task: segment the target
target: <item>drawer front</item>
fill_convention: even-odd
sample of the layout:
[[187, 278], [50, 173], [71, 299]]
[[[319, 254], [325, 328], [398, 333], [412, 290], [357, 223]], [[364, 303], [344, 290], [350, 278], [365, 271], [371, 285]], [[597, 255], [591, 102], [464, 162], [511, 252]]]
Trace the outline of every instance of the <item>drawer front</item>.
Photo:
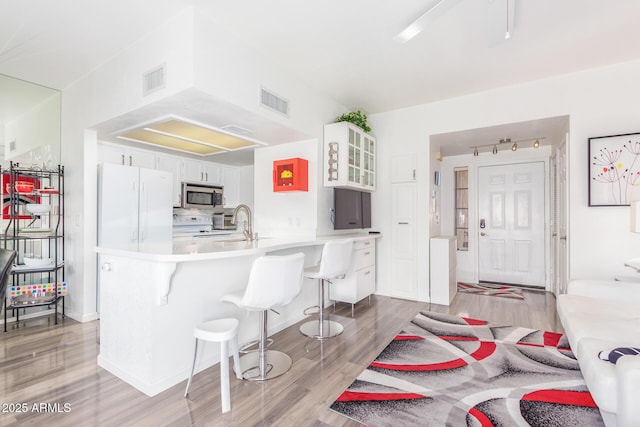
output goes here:
[[375, 265], [375, 246], [371, 246], [363, 249], [355, 250], [355, 256], [354, 267], [356, 271], [369, 266]]
[[369, 239], [365, 240], [362, 240], [354, 242], [354, 246], [356, 251], [369, 248], [375, 248], [375, 239]]
[[357, 272], [357, 289], [358, 287], [357, 296], [358, 300], [375, 293], [376, 283], [376, 271], [375, 266], [371, 266]]

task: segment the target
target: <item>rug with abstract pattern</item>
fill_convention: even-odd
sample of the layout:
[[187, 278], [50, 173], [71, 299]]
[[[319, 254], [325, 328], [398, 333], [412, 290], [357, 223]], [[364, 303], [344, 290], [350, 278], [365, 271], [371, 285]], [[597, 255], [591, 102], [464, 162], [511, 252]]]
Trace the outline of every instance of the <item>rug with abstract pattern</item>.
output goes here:
[[569, 347], [566, 337], [560, 334], [520, 327], [491, 324], [484, 321], [431, 312], [421, 312], [402, 330], [382, 352], [332, 404], [331, 409], [367, 426], [530, 426], [539, 427], [562, 426], [604, 426], [602, 418], [584, 382], [576, 360]]
[[470, 283], [458, 282], [457, 287], [458, 292], [470, 293], [480, 295], [484, 295], [520, 299], [525, 299], [522, 290], [516, 287], [501, 284], [483, 283], [476, 284], [474, 283]]

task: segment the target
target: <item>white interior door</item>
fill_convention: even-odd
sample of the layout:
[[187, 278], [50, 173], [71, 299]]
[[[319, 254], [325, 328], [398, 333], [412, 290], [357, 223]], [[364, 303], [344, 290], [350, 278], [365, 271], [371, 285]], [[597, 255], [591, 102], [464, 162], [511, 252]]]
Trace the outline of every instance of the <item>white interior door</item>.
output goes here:
[[417, 245], [417, 193], [416, 184], [412, 182], [392, 184], [392, 228], [391, 241], [392, 251], [391, 262], [392, 284], [391, 288], [393, 297], [415, 300], [418, 298], [417, 269], [416, 249]]
[[478, 197], [479, 211], [479, 255], [479, 280], [483, 281], [545, 287], [545, 203], [544, 190], [545, 182], [543, 161], [519, 164], [479, 167], [479, 192]]

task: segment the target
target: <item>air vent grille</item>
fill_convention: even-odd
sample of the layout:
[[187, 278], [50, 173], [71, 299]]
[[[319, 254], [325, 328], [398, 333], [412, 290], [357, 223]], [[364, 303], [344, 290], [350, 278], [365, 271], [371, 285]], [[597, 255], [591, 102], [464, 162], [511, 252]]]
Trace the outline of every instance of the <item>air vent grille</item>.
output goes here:
[[289, 117], [289, 101], [286, 100], [263, 88], [261, 88], [261, 105], [268, 108], [276, 111], [288, 117]]
[[165, 87], [165, 83], [166, 73], [165, 64], [163, 64], [143, 74], [143, 96], [146, 96], [152, 93]]

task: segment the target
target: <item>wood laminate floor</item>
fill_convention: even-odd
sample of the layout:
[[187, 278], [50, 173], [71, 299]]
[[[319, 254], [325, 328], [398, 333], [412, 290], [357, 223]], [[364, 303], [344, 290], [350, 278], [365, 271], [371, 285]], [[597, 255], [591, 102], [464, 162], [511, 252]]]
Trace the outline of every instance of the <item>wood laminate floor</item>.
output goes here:
[[339, 304], [335, 313], [328, 308], [329, 315], [344, 325], [345, 331], [341, 336], [321, 342], [302, 336], [295, 325], [275, 335], [273, 348], [288, 352], [294, 360], [293, 368], [281, 377], [261, 383], [240, 381], [231, 376], [232, 410], [223, 416], [220, 411], [219, 370], [217, 365], [195, 375], [188, 399], [183, 398], [186, 380], [154, 397], [150, 398], [97, 366], [99, 321], [82, 324], [69, 319], [54, 326], [51, 317], [22, 321], [17, 329], [14, 323], [0, 341], [0, 426], [254, 426], [312, 426], [355, 427], [359, 424], [329, 410], [329, 406], [338, 396], [420, 309], [472, 317], [501, 323], [562, 332], [555, 308], [555, 296], [542, 291], [525, 291], [525, 301], [480, 295], [458, 294], [450, 307], [372, 295], [370, 306], [365, 300], [356, 306], [355, 318], [351, 318], [350, 304]]

